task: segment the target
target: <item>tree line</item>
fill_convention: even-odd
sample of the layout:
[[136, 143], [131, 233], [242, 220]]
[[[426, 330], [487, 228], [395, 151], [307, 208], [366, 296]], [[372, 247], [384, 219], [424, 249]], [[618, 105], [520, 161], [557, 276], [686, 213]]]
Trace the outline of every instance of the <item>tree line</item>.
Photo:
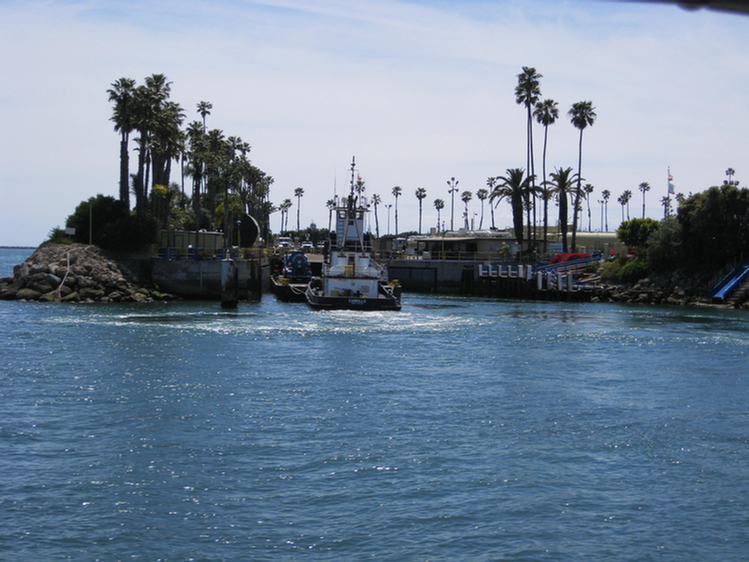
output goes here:
[[[226, 136], [222, 130], [206, 128], [206, 119], [212, 108], [212, 103], [203, 101], [196, 104], [196, 110], [200, 117], [184, 127], [185, 111], [179, 104], [170, 100], [171, 84], [163, 74], [152, 74], [139, 86], [132, 78], [121, 78], [115, 81], [107, 92], [113, 107], [112, 122], [120, 137], [119, 201], [130, 211], [130, 191], [135, 195], [135, 213], [155, 216], [165, 228], [205, 230], [223, 229], [229, 237], [236, 218], [248, 214], [254, 216], [267, 236], [268, 217], [273, 208], [268, 195], [273, 178], [252, 164], [248, 157], [251, 147], [238, 136]], [[137, 135], [134, 140], [138, 156], [136, 171], [130, 173], [130, 134]], [[172, 162], [180, 163], [180, 184], [171, 183]], [[185, 194], [185, 178], [191, 178], [191, 194]]]

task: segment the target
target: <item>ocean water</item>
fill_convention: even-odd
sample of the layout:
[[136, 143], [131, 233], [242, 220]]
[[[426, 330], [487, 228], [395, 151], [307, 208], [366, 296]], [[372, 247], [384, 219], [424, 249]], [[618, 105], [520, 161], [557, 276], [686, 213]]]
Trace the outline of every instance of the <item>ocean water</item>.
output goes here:
[[749, 548], [749, 317], [746, 312], [578, 303], [542, 303], [406, 294], [400, 313], [314, 312], [300, 304], [276, 302], [271, 295], [226, 312], [215, 302], [178, 302], [141, 305], [66, 305], [0, 302], [0, 560], [151, 561], [310, 560], [475, 561], [744, 561]]

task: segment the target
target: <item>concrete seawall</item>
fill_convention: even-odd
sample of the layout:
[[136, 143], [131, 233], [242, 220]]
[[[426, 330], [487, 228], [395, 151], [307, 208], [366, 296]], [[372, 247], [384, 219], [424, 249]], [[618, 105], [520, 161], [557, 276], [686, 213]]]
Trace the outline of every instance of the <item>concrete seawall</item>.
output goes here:
[[[186, 298], [197, 299], [220, 299], [222, 295], [222, 260], [171, 260], [149, 259], [123, 259], [119, 260], [137, 276], [150, 281], [155, 284], [163, 291]], [[243, 300], [256, 300], [260, 298], [260, 291], [265, 290], [269, 287], [270, 267], [268, 260], [236, 260], [238, 271], [238, 297]]]
[[413, 292], [453, 294], [471, 293], [476, 283], [478, 262], [470, 261], [450, 260], [394, 259], [387, 261], [389, 278], [391, 280], [398, 279], [404, 291]]

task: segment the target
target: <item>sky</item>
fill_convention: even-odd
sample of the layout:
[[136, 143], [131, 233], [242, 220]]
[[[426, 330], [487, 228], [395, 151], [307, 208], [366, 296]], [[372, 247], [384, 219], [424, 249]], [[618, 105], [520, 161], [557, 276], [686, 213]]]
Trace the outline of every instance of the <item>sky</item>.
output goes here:
[[[615, 230], [623, 216], [617, 197], [631, 189], [630, 218], [642, 217], [642, 181], [652, 185], [645, 197], [645, 216], [661, 219], [669, 169], [677, 193], [696, 193], [723, 182], [730, 166], [741, 185], [749, 184], [749, 154], [747, 149], [749, 74], [749, 17], [706, 10], [687, 11], [673, 4], [589, 1], [387, 0], [352, 2], [344, 0], [77, 0], [0, 0], [0, 246], [37, 246], [84, 201], [97, 193], [118, 197], [119, 135], [113, 129], [107, 91], [115, 80], [127, 76], [142, 85], [146, 76], [163, 72], [171, 83], [171, 98], [185, 109], [187, 123], [198, 120], [197, 103], [206, 100], [213, 106], [206, 125], [251, 144], [250, 161], [275, 179], [269, 196], [274, 205], [292, 199], [289, 226], [295, 228], [297, 205], [294, 189], [305, 190], [299, 207], [301, 226], [328, 227], [327, 200], [347, 192], [352, 156], [370, 196], [378, 193], [384, 205], [394, 204], [393, 186], [403, 188], [397, 202], [399, 232], [419, 229], [418, 187], [426, 188], [421, 231], [437, 225], [436, 198], [446, 201], [440, 217], [450, 228], [451, 208], [448, 180], [457, 179], [459, 192], [472, 191], [469, 214], [477, 228], [482, 210], [475, 192], [509, 168], [526, 167], [526, 112], [515, 100], [514, 89], [523, 66], [533, 66], [541, 75], [541, 95], [559, 103], [560, 118], [548, 129], [547, 170], [577, 166], [579, 133], [566, 114], [574, 102], [591, 101], [598, 118], [583, 134], [582, 176], [596, 188], [591, 198], [592, 230], [605, 228], [600, 191], [609, 189], [608, 230]], [[395, 208], [379, 207], [380, 234], [395, 233]], [[542, 175], [543, 128], [533, 130], [537, 175]], [[501, 202], [494, 213], [496, 227], [512, 226], [509, 204]], [[454, 227], [462, 225], [462, 203], [456, 196]], [[280, 213], [271, 216], [271, 230], [280, 230]], [[485, 205], [483, 227], [490, 226], [489, 209]]]

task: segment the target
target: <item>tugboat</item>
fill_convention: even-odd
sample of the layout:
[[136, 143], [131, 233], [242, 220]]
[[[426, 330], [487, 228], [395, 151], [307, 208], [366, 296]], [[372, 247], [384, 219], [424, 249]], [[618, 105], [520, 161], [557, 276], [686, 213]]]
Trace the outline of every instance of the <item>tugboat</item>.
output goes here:
[[401, 310], [401, 286], [397, 281], [389, 282], [386, 267], [375, 260], [372, 254], [371, 236], [363, 234], [363, 221], [367, 208], [366, 204], [354, 194], [355, 157], [351, 165], [351, 190], [348, 198], [343, 198], [342, 203], [334, 208], [336, 215], [336, 230], [329, 242], [329, 255], [324, 263], [321, 277], [313, 277], [309, 283], [305, 294], [308, 305], [314, 309], [381, 310]]
[[312, 277], [312, 272], [306, 255], [303, 250], [293, 250], [284, 254], [283, 259], [283, 266], [281, 274], [271, 276], [272, 289], [279, 301], [286, 301], [303, 302], [306, 300], [305, 291]]

